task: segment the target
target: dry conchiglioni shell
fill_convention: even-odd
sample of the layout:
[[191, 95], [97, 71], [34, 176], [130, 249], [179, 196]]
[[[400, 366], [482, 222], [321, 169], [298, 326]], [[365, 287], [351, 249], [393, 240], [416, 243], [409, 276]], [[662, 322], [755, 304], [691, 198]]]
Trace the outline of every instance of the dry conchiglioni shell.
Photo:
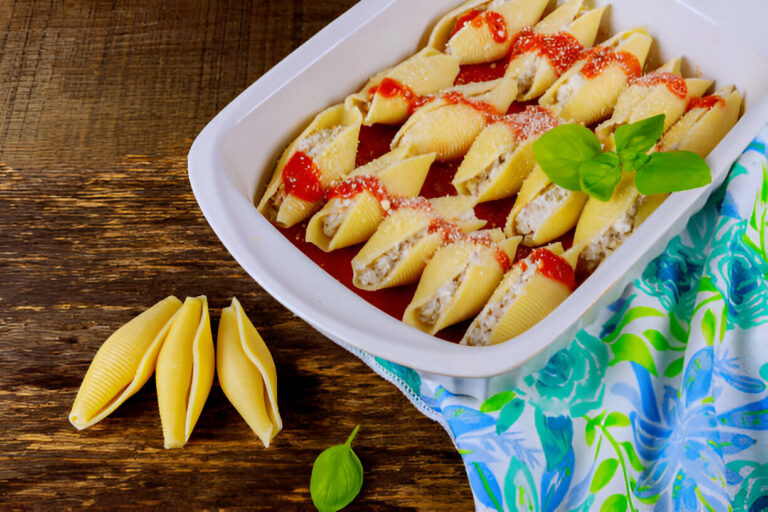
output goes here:
[[217, 360], [218, 377], [222, 390], [236, 409], [265, 446], [269, 447], [271, 441], [282, 428], [282, 423], [277, 404], [277, 382], [275, 364], [268, 349], [258, 332], [246, 315], [237, 299], [233, 298], [231, 306], [222, 310], [219, 326], [217, 344], [218, 351]]
[[102, 420], [142, 387], [153, 373], [158, 352], [166, 337], [175, 314], [181, 306], [181, 301], [173, 296], [168, 296], [121, 327], [104, 342], [96, 354], [87, 372], [76, 397], [69, 416], [70, 422], [79, 430], [85, 429]]
[[158, 356], [156, 372], [156, 382], [159, 408], [163, 432], [165, 448], [181, 448], [187, 442], [198, 419], [211, 388], [215, 367], [215, 357], [206, 296], [187, 298], [173, 321], [164, 344]]

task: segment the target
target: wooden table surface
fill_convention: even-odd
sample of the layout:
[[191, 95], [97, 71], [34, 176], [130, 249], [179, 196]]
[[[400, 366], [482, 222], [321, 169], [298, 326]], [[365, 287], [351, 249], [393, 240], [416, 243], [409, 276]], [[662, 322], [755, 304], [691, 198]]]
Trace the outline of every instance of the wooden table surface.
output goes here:
[[[136, 508], [312, 510], [308, 488], [312, 461], [323, 448], [343, 441], [356, 423], [362, 425], [355, 446], [365, 468], [364, 490], [349, 510], [470, 510], [472, 499], [460, 457], [442, 428], [419, 413], [397, 389], [286, 310], [249, 278], [219, 242], [199, 211], [187, 181], [186, 156], [194, 137], [214, 115], [268, 69], [353, 4], [352, 0], [217, 1], [169, 0], [64, 1], [6, 0], [0, 2], [0, 257], [0, 509]], [[181, 450], [164, 450], [153, 379], [106, 420], [85, 431], [77, 432], [66, 419], [82, 378], [96, 350], [111, 332], [147, 307], [168, 295], [208, 295], [215, 333], [219, 311], [236, 294], [272, 350], [279, 374], [279, 400], [285, 426], [271, 448], [264, 449], [215, 384], [188, 446]]]

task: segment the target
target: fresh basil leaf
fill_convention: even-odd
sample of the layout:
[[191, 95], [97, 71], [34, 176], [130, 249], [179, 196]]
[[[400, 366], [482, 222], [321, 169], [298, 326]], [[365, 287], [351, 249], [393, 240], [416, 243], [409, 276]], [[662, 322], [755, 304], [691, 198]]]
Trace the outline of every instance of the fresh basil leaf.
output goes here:
[[622, 173], [619, 164], [619, 158], [615, 153], [609, 152], [598, 154], [595, 158], [580, 164], [579, 169], [581, 190], [590, 195], [604, 202], [610, 199], [614, 189], [621, 178]]
[[351, 443], [359, 428], [358, 424], [345, 443], [327, 448], [316, 459], [312, 469], [310, 485], [310, 490], [313, 503], [320, 512], [336, 512], [350, 504], [360, 491], [363, 481], [363, 468], [359, 459], [351, 448]]
[[630, 161], [636, 158], [638, 154], [644, 154], [657, 142], [663, 133], [665, 114], [661, 114], [635, 123], [619, 126], [614, 133], [614, 139], [617, 153], [620, 157], [623, 165], [625, 160]]
[[578, 124], [565, 124], [553, 128], [540, 137], [533, 145], [534, 154], [537, 162], [548, 177], [556, 184], [568, 190], [580, 190], [579, 173], [579, 167], [582, 163], [592, 159], [601, 153], [601, 144], [598, 138], [587, 128]]
[[640, 152], [635, 152], [627, 150], [620, 157], [622, 169], [627, 172], [635, 171], [645, 165], [650, 157], [646, 153]]
[[638, 169], [635, 178], [635, 184], [639, 192], [645, 195], [665, 193], [686, 190], [703, 186], [711, 183], [711, 171], [705, 160], [695, 153], [688, 151], [675, 151], [673, 152], [661, 152], [652, 154], [645, 165]]

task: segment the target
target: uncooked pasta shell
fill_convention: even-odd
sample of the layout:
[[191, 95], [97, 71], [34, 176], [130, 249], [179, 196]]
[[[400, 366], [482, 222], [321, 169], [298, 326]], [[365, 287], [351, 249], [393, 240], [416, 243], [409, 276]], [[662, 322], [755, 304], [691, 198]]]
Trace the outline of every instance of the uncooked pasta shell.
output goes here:
[[158, 356], [156, 374], [157, 394], [165, 448], [180, 448], [186, 444], [198, 419], [211, 388], [215, 367], [215, 358], [206, 296], [186, 299], [174, 320]]
[[69, 417], [70, 422], [79, 430], [87, 428], [100, 421], [110, 414], [128, 398], [137, 392], [146, 382], [154, 371], [158, 353], [165, 339], [173, 319], [182, 304], [180, 300], [173, 296], [169, 296], [134, 318], [114, 332], [100, 347], [87, 371], [73, 404]]
[[232, 305], [222, 310], [217, 339], [218, 354], [216, 362], [219, 382], [224, 393], [255, 434], [259, 437], [265, 447], [269, 447], [271, 441], [282, 428], [282, 422], [277, 403], [277, 381], [275, 364], [266, 345], [256, 329], [247, 317], [239, 302], [233, 297]]

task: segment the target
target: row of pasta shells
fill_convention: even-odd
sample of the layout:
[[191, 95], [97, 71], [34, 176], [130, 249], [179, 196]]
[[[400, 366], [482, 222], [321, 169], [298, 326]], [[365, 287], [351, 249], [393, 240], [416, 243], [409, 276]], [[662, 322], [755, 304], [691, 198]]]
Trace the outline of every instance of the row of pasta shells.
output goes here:
[[156, 375], [157, 393], [165, 448], [179, 448], [186, 444], [200, 415], [211, 388], [216, 367], [222, 390], [266, 447], [283, 426], [277, 407], [276, 372], [273, 360], [266, 346], [236, 298], [222, 312], [218, 333], [218, 357], [215, 356], [206, 296], [187, 298], [183, 304], [175, 296], [169, 296], [123, 325], [104, 342], [96, 354], [79, 389], [69, 416], [70, 422], [80, 431], [104, 419], [145, 384], [154, 371]]

